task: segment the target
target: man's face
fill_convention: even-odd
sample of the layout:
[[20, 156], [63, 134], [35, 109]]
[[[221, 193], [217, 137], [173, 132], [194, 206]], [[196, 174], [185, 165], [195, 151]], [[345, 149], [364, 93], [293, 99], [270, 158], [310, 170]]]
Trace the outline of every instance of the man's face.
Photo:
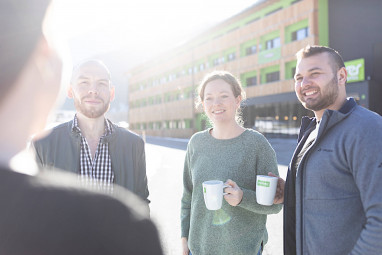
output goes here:
[[111, 85], [109, 74], [102, 65], [91, 62], [83, 65], [73, 75], [72, 83], [68, 95], [74, 99], [74, 104], [77, 111], [89, 118], [97, 118], [104, 115], [108, 110], [110, 106], [110, 101], [114, 100], [114, 89]]
[[295, 77], [295, 91], [298, 98], [305, 108], [314, 111], [318, 111], [326, 109], [333, 105], [338, 98], [339, 90], [337, 78], [337, 72], [333, 73], [333, 69], [330, 63], [331, 59], [328, 53], [321, 53], [316, 55], [304, 58], [303, 58], [297, 62]]

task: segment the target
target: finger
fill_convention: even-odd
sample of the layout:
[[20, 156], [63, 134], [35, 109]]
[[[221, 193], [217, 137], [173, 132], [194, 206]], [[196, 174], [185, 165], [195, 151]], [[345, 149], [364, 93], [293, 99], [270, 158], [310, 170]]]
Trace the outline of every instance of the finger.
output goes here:
[[277, 177], [279, 176], [277, 176], [273, 173], [272, 172], [268, 172], [268, 176]]
[[225, 183], [226, 185], [230, 185], [232, 188], [236, 188], [237, 186], [236, 182], [235, 182], [230, 179], [228, 179]]

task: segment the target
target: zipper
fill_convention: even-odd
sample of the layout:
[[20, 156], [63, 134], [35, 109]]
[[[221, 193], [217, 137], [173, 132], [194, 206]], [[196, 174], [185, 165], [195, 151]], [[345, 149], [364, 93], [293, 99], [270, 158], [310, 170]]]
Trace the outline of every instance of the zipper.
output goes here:
[[[303, 168], [300, 169], [301, 172], [301, 189], [300, 196], [301, 206], [300, 210], [301, 220], [300, 232], [301, 238], [301, 254], [304, 254], [303, 250], [304, 242], [303, 238], [304, 236], [303, 231], [304, 225], [303, 206], [304, 182], [304, 173], [301, 169], [305, 169], [306, 161], [309, 157], [312, 152], [317, 146], [319, 139], [325, 131], [328, 124], [329, 123], [330, 115], [329, 115], [326, 122], [324, 123], [323, 130], [321, 135], [319, 135], [319, 130], [317, 130], [317, 136], [311, 147], [306, 153], [303, 157], [303, 159], [301, 160], [299, 168], [300, 168], [302, 164]], [[323, 123], [321, 118], [321, 122], [320, 127]], [[309, 133], [309, 134], [314, 131], [314, 129]]]

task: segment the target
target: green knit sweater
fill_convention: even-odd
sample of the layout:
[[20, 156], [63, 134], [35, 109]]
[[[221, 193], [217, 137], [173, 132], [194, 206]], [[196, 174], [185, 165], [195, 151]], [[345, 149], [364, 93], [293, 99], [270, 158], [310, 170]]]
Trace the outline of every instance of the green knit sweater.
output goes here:
[[[189, 247], [193, 255], [246, 254], [257, 254], [262, 241], [266, 244], [268, 237], [266, 227], [267, 214], [275, 214], [281, 210], [282, 205], [263, 206], [257, 203], [255, 189], [256, 175], [267, 175], [268, 171], [278, 175], [276, 156], [274, 151], [264, 136], [253, 130], [248, 129], [236, 138], [226, 140], [213, 138], [207, 130], [195, 134], [189, 141], [185, 160], [183, 177], [184, 189], [181, 204], [181, 225], [182, 237], [187, 237]], [[235, 207], [230, 205], [223, 199], [222, 209], [215, 211], [208, 210], [205, 205], [202, 190], [202, 183], [207, 180], [220, 180], [225, 182], [228, 178], [236, 182], [243, 191], [243, 198], [240, 204]]]

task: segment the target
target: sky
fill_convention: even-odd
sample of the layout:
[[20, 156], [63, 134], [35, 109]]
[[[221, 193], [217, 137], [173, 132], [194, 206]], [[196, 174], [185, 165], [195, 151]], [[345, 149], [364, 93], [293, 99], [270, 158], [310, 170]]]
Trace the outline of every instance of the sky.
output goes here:
[[[110, 69], [112, 76], [112, 81], [116, 88], [116, 100], [111, 106], [111, 111], [127, 111], [127, 88], [128, 80], [127, 71], [131, 68], [181, 44], [186, 42], [211, 27], [237, 14], [256, 3], [259, 0], [194, 0], [190, 1], [182, 0], [55, 0], [52, 12], [55, 33], [66, 42], [66, 52], [74, 65], [81, 61], [94, 58], [101, 59]], [[66, 99], [62, 109], [74, 110], [71, 100]]]
[[140, 60], [169, 49], [186, 41], [199, 33], [253, 5], [257, 1], [251, 0], [195, 0], [191, 1], [179, 0], [140, 0], [136, 1], [128, 0], [57, 0], [55, 10], [56, 15], [60, 29], [68, 40], [74, 63], [81, 59], [115, 51], [129, 51], [141, 56]]

